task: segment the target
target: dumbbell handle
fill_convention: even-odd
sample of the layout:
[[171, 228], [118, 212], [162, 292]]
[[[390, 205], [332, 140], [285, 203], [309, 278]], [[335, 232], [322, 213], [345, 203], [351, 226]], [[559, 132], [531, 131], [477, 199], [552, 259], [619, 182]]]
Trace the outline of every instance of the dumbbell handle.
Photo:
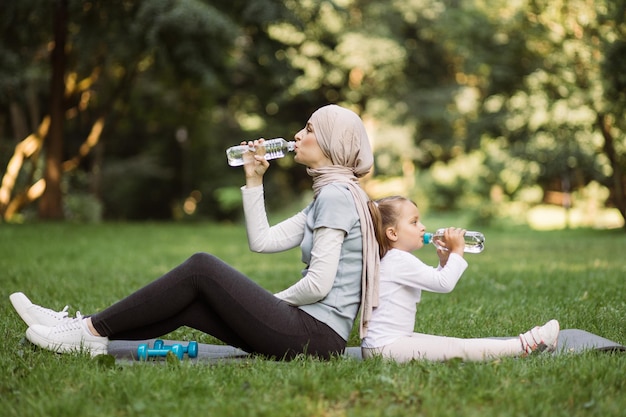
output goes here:
[[198, 351], [198, 343], [195, 341], [190, 341], [186, 346], [179, 344], [169, 345], [165, 345], [163, 340], [157, 339], [154, 343], [154, 349], [170, 349], [174, 346], [179, 346], [183, 349], [183, 353], [187, 353], [190, 358], [194, 358], [197, 357]]
[[138, 346], [137, 352], [139, 360], [145, 360], [150, 357], [156, 357], [167, 356], [168, 353], [171, 352], [180, 360], [182, 360], [184, 354], [182, 345], [174, 345], [165, 349], [150, 349], [147, 344], [143, 344]]

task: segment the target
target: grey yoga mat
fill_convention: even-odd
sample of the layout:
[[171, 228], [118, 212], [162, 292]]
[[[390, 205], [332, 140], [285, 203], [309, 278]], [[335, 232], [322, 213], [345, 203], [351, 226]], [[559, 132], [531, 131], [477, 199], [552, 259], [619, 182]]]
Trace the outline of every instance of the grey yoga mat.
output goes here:
[[[554, 354], [579, 353], [586, 350], [613, 351], [626, 352], [626, 347], [616, 342], [586, 331], [578, 329], [565, 329], [560, 331], [558, 346]], [[197, 362], [211, 362], [237, 360], [253, 357], [244, 351], [231, 346], [198, 343], [197, 357], [189, 358], [186, 354], [184, 359]], [[148, 344], [150, 348], [154, 345], [154, 339], [140, 341], [120, 340], [110, 341], [108, 349], [109, 354], [120, 360], [132, 361], [138, 359], [137, 350], [141, 344]], [[343, 355], [359, 360], [362, 358], [360, 347], [348, 347]], [[188, 341], [163, 340], [166, 345], [181, 344], [187, 347]], [[163, 356], [149, 360], [164, 360]]]

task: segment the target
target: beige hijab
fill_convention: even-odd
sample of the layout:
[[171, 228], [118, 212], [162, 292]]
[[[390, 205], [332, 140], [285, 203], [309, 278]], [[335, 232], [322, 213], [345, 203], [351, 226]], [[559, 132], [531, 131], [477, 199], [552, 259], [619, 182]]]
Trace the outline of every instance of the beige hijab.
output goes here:
[[313, 179], [313, 189], [316, 197], [322, 187], [328, 184], [338, 182], [347, 184], [355, 202], [360, 221], [363, 243], [363, 261], [360, 332], [361, 338], [365, 337], [373, 308], [378, 305], [379, 253], [378, 245], [375, 236], [373, 224], [367, 204], [369, 198], [359, 184], [359, 179], [368, 173], [373, 164], [373, 155], [365, 128], [360, 117], [351, 111], [336, 105], [327, 105], [314, 112], [310, 119], [319, 145], [323, 152], [331, 161], [333, 165], [314, 169], [308, 168], [307, 172]]

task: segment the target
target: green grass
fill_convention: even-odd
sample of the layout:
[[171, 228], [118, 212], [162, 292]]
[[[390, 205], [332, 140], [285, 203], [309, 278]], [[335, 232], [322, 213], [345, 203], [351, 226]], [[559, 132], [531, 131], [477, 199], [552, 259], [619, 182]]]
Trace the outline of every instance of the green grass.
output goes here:
[[[237, 225], [147, 223], [86, 225], [52, 224], [0, 225], [0, 335], [4, 341], [0, 357], [0, 416], [312, 416], [619, 416], [626, 410], [626, 355], [594, 352], [468, 363], [453, 360], [443, 363], [414, 362], [402, 365], [377, 360], [365, 362], [344, 358], [324, 362], [308, 359], [279, 363], [257, 359], [236, 363], [197, 366], [187, 362], [121, 365], [78, 355], [59, 355], [37, 349], [23, 339], [25, 327], [10, 305], [8, 294], [22, 290], [37, 303], [58, 309], [70, 303], [70, 311], [95, 312], [160, 275], [200, 250], [214, 253], [248, 274], [273, 292], [286, 286], [298, 276], [301, 266], [297, 250], [271, 255], [252, 254], [248, 251], [244, 228]], [[417, 331], [465, 337], [514, 335], [554, 317], [560, 320], [562, 327], [583, 329], [626, 344], [626, 300], [624, 293], [626, 235], [621, 231], [579, 230], [537, 233], [523, 228], [484, 228], [488, 247], [481, 255], [467, 255], [470, 267], [453, 293], [445, 295], [424, 294], [417, 316]], [[189, 329], [180, 329], [168, 337], [214, 343], [212, 338]], [[421, 254], [428, 263], [435, 262], [434, 248], [426, 247]], [[349, 345], [358, 345], [356, 328]]]

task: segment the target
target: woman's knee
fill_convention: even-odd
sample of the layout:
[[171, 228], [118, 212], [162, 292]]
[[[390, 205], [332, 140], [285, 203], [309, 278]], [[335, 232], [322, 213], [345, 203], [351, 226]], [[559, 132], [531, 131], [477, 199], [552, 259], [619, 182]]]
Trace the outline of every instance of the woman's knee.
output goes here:
[[202, 270], [213, 267], [222, 262], [218, 258], [211, 254], [202, 252], [198, 252], [189, 257], [185, 263], [192, 268], [198, 268]]

